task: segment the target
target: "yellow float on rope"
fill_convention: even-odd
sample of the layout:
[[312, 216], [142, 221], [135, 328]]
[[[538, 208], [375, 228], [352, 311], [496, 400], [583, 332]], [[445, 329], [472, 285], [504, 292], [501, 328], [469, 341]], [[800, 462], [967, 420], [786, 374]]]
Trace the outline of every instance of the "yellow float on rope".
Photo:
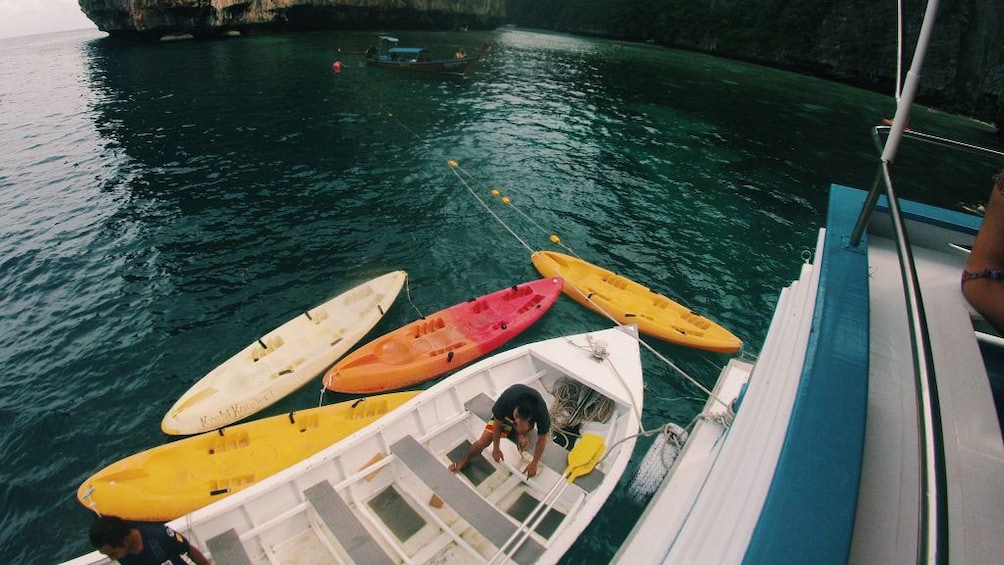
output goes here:
[[511, 202], [511, 201], [509, 197], [503, 197], [502, 200], [502, 202], [506, 204], [510, 204]]
[[560, 239], [557, 235], [553, 234], [550, 237], [550, 241], [555, 244], [559, 244], [560, 243]]
[[448, 165], [453, 168], [455, 169], [459, 167], [459, 165], [457, 161], [453, 160], [447, 160]]
[[498, 189], [493, 189], [490, 193], [494, 196], [499, 196], [500, 193]]

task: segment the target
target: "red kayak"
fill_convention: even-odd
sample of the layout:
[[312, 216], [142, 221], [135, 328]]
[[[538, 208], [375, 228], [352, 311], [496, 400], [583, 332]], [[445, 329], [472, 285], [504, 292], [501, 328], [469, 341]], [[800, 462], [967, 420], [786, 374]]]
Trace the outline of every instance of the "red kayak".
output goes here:
[[561, 278], [547, 278], [524, 283], [455, 305], [399, 328], [364, 345], [340, 360], [323, 377], [325, 388], [344, 393], [374, 393], [404, 388], [435, 378], [458, 368], [494, 350], [525, 330], [543, 315], [561, 294], [563, 282]]

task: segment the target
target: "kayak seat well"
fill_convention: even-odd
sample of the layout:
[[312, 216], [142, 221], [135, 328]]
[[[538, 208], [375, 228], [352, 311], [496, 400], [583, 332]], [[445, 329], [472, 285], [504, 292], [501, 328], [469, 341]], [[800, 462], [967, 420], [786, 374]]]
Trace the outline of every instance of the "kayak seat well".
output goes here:
[[251, 355], [252, 360], [256, 362], [262, 359], [279, 348], [284, 344], [284, 340], [278, 336], [273, 336], [262, 339], [259, 339], [252, 348]]
[[702, 331], [707, 330], [711, 325], [708, 320], [692, 312], [681, 315], [681, 318], [694, 327]]
[[257, 477], [252, 473], [230, 477], [226, 477], [215, 480], [208, 481], [208, 488], [210, 496], [217, 496], [221, 494], [226, 494], [238, 491], [257, 482]]
[[518, 299], [526, 296], [533, 293], [532, 288], [528, 285], [523, 286], [514, 286], [509, 293], [508, 291], [503, 297], [503, 300], [509, 301]]
[[531, 299], [528, 303], [516, 310], [517, 314], [522, 314], [526, 312], [536, 308], [540, 308], [540, 304], [543, 300], [543, 297], [538, 295]]
[[658, 294], [650, 290], [655, 296], [652, 301], [652, 307], [662, 310], [669, 310], [682, 315], [690, 314], [691, 312], [686, 308], [672, 300], [664, 296]]
[[602, 278], [601, 280], [608, 285], [621, 290], [627, 290], [630, 282], [622, 277], [612, 274]]
[[483, 300], [475, 300], [470, 309], [471, 314], [479, 314], [491, 310], [487, 303]]
[[299, 432], [304, 433], [308, 430], [316, 429], [320, 427], [319, 418], [317, 412], [310, 412], [306, 415], [298, 414], [292, 411], [289, 415], [290, 423], [299, 426]]
[[388, 409], [388, 404], [386, 399], [369, 397], [357, 400], [351, 409], [351, 413], [349, 419], [353, 420], [376, 417], [387, 413]]
[[433, 358], [445, 356], [447, 357], [447, 362], [452, 362], [454, 356], [454, 352], [464, 348], [468, 344], [461, 342], [455, 342], [457, 343], [452, 343], [444, 347], [427, 352], [427, 356]]
[[442, 317], [437, 317], [432, 319], [426, 320], [415, 324], [413, 330], [414, 328], [413, 338], [416, 339], [443, 329], [446, 327], [446, 323]]
[[244, 431], [240, 431], [236, 433], [228, 433], [225, 428], [221, 428], [217, 434], [207, 434], [206, 437], [210, 439], [208, 449], [210, 455], [232, 451], [238, 449], [247, 448], [250, 444], [250, 438], [248, 432]]
[[312, 324], [318, 325], [322, 323], [329, 318], [329, 314], [326, 310], [322, 308], [314, 311], [305, 313], [306, 317], [314, 323]]
[[[359, 288], [349, 296], [347, 297], [345, 302], [348, 304], [353, 304], [362, 301], [375, 294], [374, 289], [367, 285]], [[385, 296], [381, 293], [377, 298], [376, 302], [379, 302]]]

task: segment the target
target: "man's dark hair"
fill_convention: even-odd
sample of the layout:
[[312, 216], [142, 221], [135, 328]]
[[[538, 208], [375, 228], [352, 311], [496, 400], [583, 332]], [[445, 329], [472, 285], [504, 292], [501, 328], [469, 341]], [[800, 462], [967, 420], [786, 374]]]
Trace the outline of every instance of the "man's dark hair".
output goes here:
[[536, 416], [538, 412], [540, 401], [538, 397], [530, 393], [523, 393], [516, 399], [516, 408], [521, 418], [525, 418], [532, 424], [536, 424]]
[[110, 515], [99, 516], [91, 526], [89, 531], [89, 535], [92, 546], [96, 548], [100, 548], [105, 545], [109, 545], [113, 547], [119, 547], [123, 546], [123, 541], [129, 534], [131, 530], [131, 526], [119, 517]]

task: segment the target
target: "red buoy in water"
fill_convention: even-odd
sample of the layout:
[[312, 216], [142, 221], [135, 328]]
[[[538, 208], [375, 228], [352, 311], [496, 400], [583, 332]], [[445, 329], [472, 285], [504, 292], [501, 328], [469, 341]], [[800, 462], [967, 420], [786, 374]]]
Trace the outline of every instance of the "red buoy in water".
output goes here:
[[340, 73], [341, 69], [342, 69], [342, 65], [340, 61], [334, 61], [333, 66], [334, 72], [339, 73]]

